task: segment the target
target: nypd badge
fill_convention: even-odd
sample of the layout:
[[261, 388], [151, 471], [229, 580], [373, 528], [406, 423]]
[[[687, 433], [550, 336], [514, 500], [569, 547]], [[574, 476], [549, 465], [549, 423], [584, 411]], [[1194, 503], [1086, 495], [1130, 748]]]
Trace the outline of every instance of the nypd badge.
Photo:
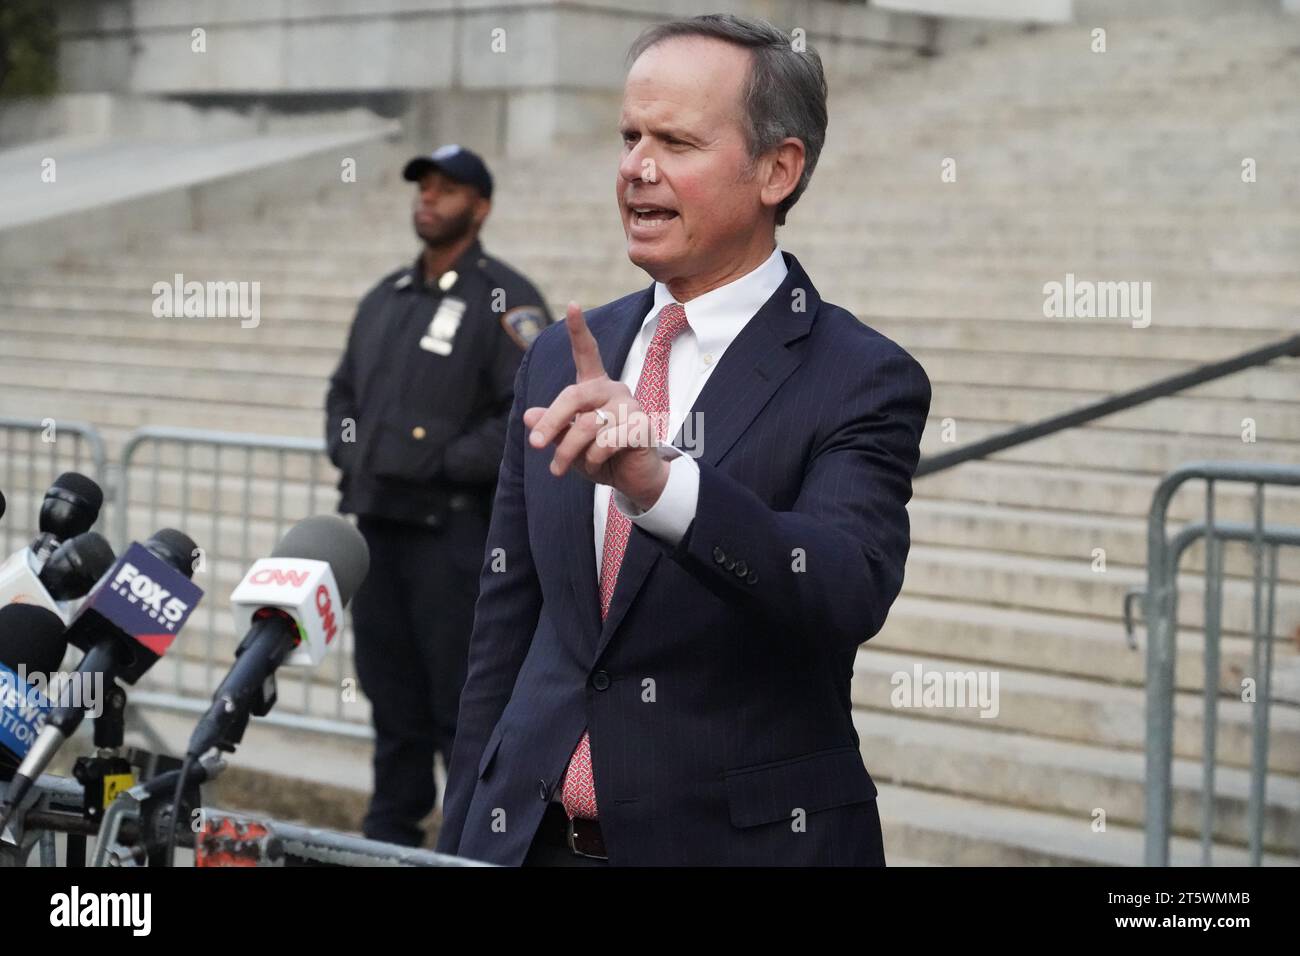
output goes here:
[[419, 342], [421, 349], [445, 356], [452, 352], [455, 337], [466, 308], [466, 301], [449, 295], [442, 299], [429, 325], [427, 332]]
[[526, 349], [547, 325], [546, 315], [540, 306], [531, 305], [513, 308], [503, 314], [501, 321], [503, 328], [515, 343], [522, 349]]

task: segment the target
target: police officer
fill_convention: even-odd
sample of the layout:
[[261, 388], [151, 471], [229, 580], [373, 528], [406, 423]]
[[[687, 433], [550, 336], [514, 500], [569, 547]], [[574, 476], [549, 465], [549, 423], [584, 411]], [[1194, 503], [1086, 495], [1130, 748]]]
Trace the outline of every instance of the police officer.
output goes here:
[[343, 357], [332, 377], [326, 402], [328, 455], [340, 470], [341, 512], [354, 513], [372, 554], [369, 574], [353, 601], [356, 670], [371, 705], [375, 730], [374, 790], [362, 829], [367, 837], [410, 846], [423, 843], [420, 822], [435, 806], [434, 754], [450, 761], [492, 496], [503, 451], [514, 378], [525, 348], [551, 320], [540, 293], [525, 277], [483, 251], [477, 235], [491, 208], [492, 178], [480, 156], [453, 144], [409, 161], [402, 175], [417, 184], [412, 225], [425, 246], [413, 265], [388, 275], [360, 301]]

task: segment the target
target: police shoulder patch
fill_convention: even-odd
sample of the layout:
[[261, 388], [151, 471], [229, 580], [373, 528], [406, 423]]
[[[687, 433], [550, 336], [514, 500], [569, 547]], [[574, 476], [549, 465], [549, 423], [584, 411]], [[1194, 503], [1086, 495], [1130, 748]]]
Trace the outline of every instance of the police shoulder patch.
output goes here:
[[522, 349], [526, 349], [548, 324], [545, 312], [539, 305], [528, 305], [510, 309], [502, 315], [501, 322], [503, 328], [515, 343]]

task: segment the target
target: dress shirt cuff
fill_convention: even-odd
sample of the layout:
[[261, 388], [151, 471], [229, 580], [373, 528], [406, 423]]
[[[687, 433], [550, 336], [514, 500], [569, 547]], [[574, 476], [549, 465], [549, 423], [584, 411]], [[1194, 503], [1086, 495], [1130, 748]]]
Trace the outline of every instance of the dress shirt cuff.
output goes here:
[[699, 490], [699, 467], [693, 458], [670, 445], [660, 446], [660, 455], [671, 461], [667, 482], [657, 501], [648, 510], [642, 511], [617, 489], [612, 492], [615, 506], [634, 523], [653, 536], [674, 547], [682, 540], [695, 517]]

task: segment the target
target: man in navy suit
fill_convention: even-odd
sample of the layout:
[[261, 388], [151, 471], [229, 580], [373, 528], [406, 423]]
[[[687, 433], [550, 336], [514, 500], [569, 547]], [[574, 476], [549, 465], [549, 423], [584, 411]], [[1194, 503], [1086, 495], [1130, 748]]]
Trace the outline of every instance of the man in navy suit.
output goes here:
[[438, 850], [507, 865], [884, 865], [876, 788], [864, 765], [851, 717], [850, 684], [856, 648], [880, 629], [902, 583], [910, 539], [906, 509], [930, 400], [928, 377], [903, 349], [821, 298], [797, 260], [776, 247], [775, 231], [807, 185], [826, 136], [826, 85], [818, 56], [763, 22], [722, 15], [670, 22], [647, 30], [632, 48], [620, 122], [624, 146], [616, 186], [630, 259], [656, 279], [652, 287], [583, 314], [570, 304], [565, 325], [544, 330], [521, 361], [490, 527]]

